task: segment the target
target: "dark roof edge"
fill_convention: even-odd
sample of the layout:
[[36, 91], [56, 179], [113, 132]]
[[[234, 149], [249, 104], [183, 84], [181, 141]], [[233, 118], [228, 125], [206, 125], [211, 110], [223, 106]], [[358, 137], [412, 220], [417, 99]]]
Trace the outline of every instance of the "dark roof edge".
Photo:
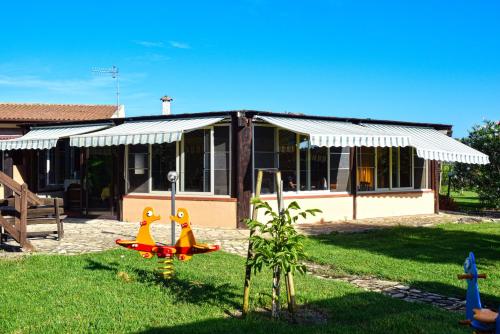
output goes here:
[[19, 123], [19, 125], [30, 126], [35, 126], [84, 124], [89, 124], [103, 122], [112, 122], [118, 125], [128, 121], [153, 120], [167, 119], [190, 118], [194, 117], [229, 116], [240, 113], [250, 117], [259, 116], [273, 116], [294, 118], [303, 119], [310, 119], [327, 120], [343, 122], [350, 122], [356, 124], [363, 123], [411, 126], [426, 127], [431, 127], [438, 130], [444, 130], [451, 131], [452, 125], [447, 124], [429, 123], [414, 122], [387, 120], [383, 120], [367, 118], [335, 117], [331, 116], [324, 116], [274, 112], [251, 110], [232, 110], [228, 111], [218, 111], [195, 113], [188, 113], [168, 115], [169, 116], [161, 115], [137, 116], [121, 118], [112, 118], [76, 121], [57, 121], [29, 122]]
[[432, 127], [438, 130], [452, 130], [452, 125], [447, 124], [431, 123], [411, 122], [405, 121], [385, 120], [366, 118], [335, 117], [331, 116], [327, 116], [307, 115], [303, 114], [283, 113], [269, 112], [257, 111], [247, 110], [249, 111], [244, 111], [247, 115], [252, 116], [274, 116], [294, 118], [303, 119], [310, 119], [325, 120], [345, 122], [349, 122], [357, 124], [361, 123], [378, 124], [396, 125], [411, 126], [428, 127]]

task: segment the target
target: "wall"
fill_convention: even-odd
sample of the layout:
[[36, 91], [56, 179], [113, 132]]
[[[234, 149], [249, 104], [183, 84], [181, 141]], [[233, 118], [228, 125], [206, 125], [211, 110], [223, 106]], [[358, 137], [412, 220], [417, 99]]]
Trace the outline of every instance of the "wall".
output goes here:
[[[317, 223], [322, 221], [327, 222], [334, 221], [351, 220], [353, 215], [353, 197], [347, 194], [328, 194], [326, 195], [294, 196], [285, 196], [284, 202], [285, 207], [293, 201], [297, 201], [302, 210], [307, 209], [319, 209], [323, 211], [315, 216], [311, 216], [305, 219], [301, 217], [298, 222], [301, 223]], [[268, 202], [273, 209], [277, 210], [277, 202], [275, 196], [262, 196], [262, 199]], [[261, 209], [258, 214], [258, 220], [269, 219], [264, 217], [264, 213]]]
[[431, 190], [422, 190], [424, 191], [413, 192], [366, 194], [358, 194], [357, 201], [357, 219], [393, 216], [415, 215], [424, 214], [434, 214], [434, 192]]
[[[236, 228], [236, 199], [232, 198], [208, 197], [194, 197], [176, 196], [176, 208], [183, 207], [188, 209], [190, 214], [191, 222], [193, 226], [213, 227], [232, 228]], [[158, 196], [147, 194], [142, 195], [127, 195], [123, 197], [123, 221], [136, 222], [142, 220], [142, 214], [144, 207], [150, 206], [154, 209], [155, 213], [161, 215], [161, 222], [165, 223], [170, 222], [169, 218], [171, 205], [169, 196]]]

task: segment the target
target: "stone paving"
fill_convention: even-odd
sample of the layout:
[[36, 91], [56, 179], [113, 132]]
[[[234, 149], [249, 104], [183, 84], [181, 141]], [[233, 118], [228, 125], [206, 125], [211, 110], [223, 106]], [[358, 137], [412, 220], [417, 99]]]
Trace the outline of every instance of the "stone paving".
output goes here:
[[[65, 236], [62, 241], [58, 241], [51, 237], [30, 240], [38, 253], [71, 255], [101, 251], [116, 247], [115, 239], [134, 239], [139, 227], [138, 223], [132, 223], [101, 219], [77, 219], [71, 218], [64, 221]], [[313, 263], [306, 263], [310, 274], [325, 279], [333, 279], [347, 282], [369, 291], [379, 292], [400, 299], [410, 302], [419, 302], [428, 303], [449, 310], [462, 310], [464, 306], [464, 301], [418, 290], [397, 282], [382, 280], [373, 277], [347, 276], [336, 276], [331, 268]], [[451, 214], [441, 214], [404, 217], [399, 217], [310, 224], [300, 224], [298, 228], [300, 232], [306, 235], [316, 235], [334, 232], [345, 233], [356, 233], [393, 226], [420, 226], [429, 227], [441, 222], [470, 223], [477, 223], [481, 221], [491, 219]], [[249, 231], [244, 230], [213, 228], [205, 228], [193, 226], [193, 231], [198, 240], [220, 245], [224, 251], [246, 257]], [[152, 224], [152, 232], [158, 242], [168, 243], [170, 239], [170, 224]], [[14, 241], [8, 241], [0, 252], [0, 258], [16, 258], [27, 253], [22, 253]], [[43, 230], [48, 226], [30, 226], [30, 231]], [[176, 228], [177, 236], [180, 230]]]

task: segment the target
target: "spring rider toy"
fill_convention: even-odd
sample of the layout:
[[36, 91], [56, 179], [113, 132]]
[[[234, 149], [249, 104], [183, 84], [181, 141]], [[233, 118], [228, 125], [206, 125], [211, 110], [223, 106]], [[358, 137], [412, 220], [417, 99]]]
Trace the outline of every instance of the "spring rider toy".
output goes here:
[[170, 216], [170, 219], [180, 225], [182, 229], [178, 241], [172, 246], [155, 242], [150, 230], [150, 225], [154, 222], [159, 220], [161, 216], [156, 216], [151, 207], [146, 207], [143, 211], [142, 220], [140, 223], [139, 231], [135, 240], [125, 240], [119, 239], [115, 241], [120, 246], [139, 251], [142, 257], [147, 259], [151, 258], [155, 255], [162, 260], [159, 262], [163, 265], [159, 268], [164, 278], [171, 278], [174, 272], [173, 261], [174, 257], [181, 261], [187, 261], [191, 259], [193, 255], [216, 251], [221, 248], [217, 245], [213, 245], [197, 243], [190, 225], [190, 220], [188, 210], [184, 208], [179, 208], [174, 216]]
[[474, 329], [474, 333], [481, 334], [485, 333], [496, 334], [500, 334], [500, 316], [495, 312], [488, 309], [483, 309], [481, 302], [478, 283], [478, 278], [485, 279], [487, 274], [478, 274], [475, 259], [473, 252], [470, 252], [464, 263], [464, 270], [465, 274], [458, 275], [458, 279], [467, 279], [466, 308], [466, 320], [461, 321], [460, 324], [467, 325]]

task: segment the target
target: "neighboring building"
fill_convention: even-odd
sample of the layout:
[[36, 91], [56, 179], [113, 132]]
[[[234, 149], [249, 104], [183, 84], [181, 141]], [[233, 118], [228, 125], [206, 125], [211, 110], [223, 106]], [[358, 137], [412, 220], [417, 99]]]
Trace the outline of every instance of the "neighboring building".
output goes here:
[[[458, 161], [470, 163], [488, 163], [487, 156], [449, 137], [451, 125], [297, 115], [252, 111], [230, 111], [191, 114], [152, 116], [33, 125], [25, 136], [0, 142], [0, 149], [18, 152], [25, 158], [17, 168], [28, 171], [28, 186], [38, 193], [61, 196], [63, 188], [52, 188], [48, 185], [81, 184], [79, 201], [74, 208], [85, 214], [107, 213], [127, 221], [140, 221], [143, 206], [152, 206], [162, 217], [162, 222], [167, 222], [170, 211], [170, 185], [167, 180], [167, 171], [176, 170], [180, 176], [177, 185], [177, 206], [189, 208], [194, 225], [219, 227], [243, 227], [242, 220], [250, 215], [250, 200], [254, 191], [257, 168], [279, 168], [283, 176], [285, 201], [298, 200], [303, 208], [318, 208], [324, 212], [307, 222], [435, 213], [438, 209], [439, 161]], [[265, 177], [262, 189], [263, 198], [275, 204], [273, 178]], [[47, 172], [41, 156], [55, 156], [55, 171]]]
[[[57, 122], [82, 121], [98, 119], [100, 120], [109, 118], [124, 117], [124, 107], [113, 105], [92, 105], [58, 104], [20, 103], [0, 103], [0, 141], [18, 138], [22, 136], [32, 124], [37, 124]], [[38, 159], [47, 161], [41, 166], [37, 170], [43, 173], [45, 168], [51, 168], [55, 169], [58, 164], [57, 162], [63, 154], [60, 152], [55, 152], [51, 155], [47, 156], [47, 152], [41, 151], [24, 152], [20, 151], [0, 151], [0, 169], [17, 180], [22, 182], [26, 177], [26, 171], [18, 169], [16, 166], [23, 165], [22, 160], [28, 158], [29, 155], [34, 154], [38, 155]], [[10, 195], [9, 190], [5, 195], [2, 184], [0, 186], [0, 197]]]

